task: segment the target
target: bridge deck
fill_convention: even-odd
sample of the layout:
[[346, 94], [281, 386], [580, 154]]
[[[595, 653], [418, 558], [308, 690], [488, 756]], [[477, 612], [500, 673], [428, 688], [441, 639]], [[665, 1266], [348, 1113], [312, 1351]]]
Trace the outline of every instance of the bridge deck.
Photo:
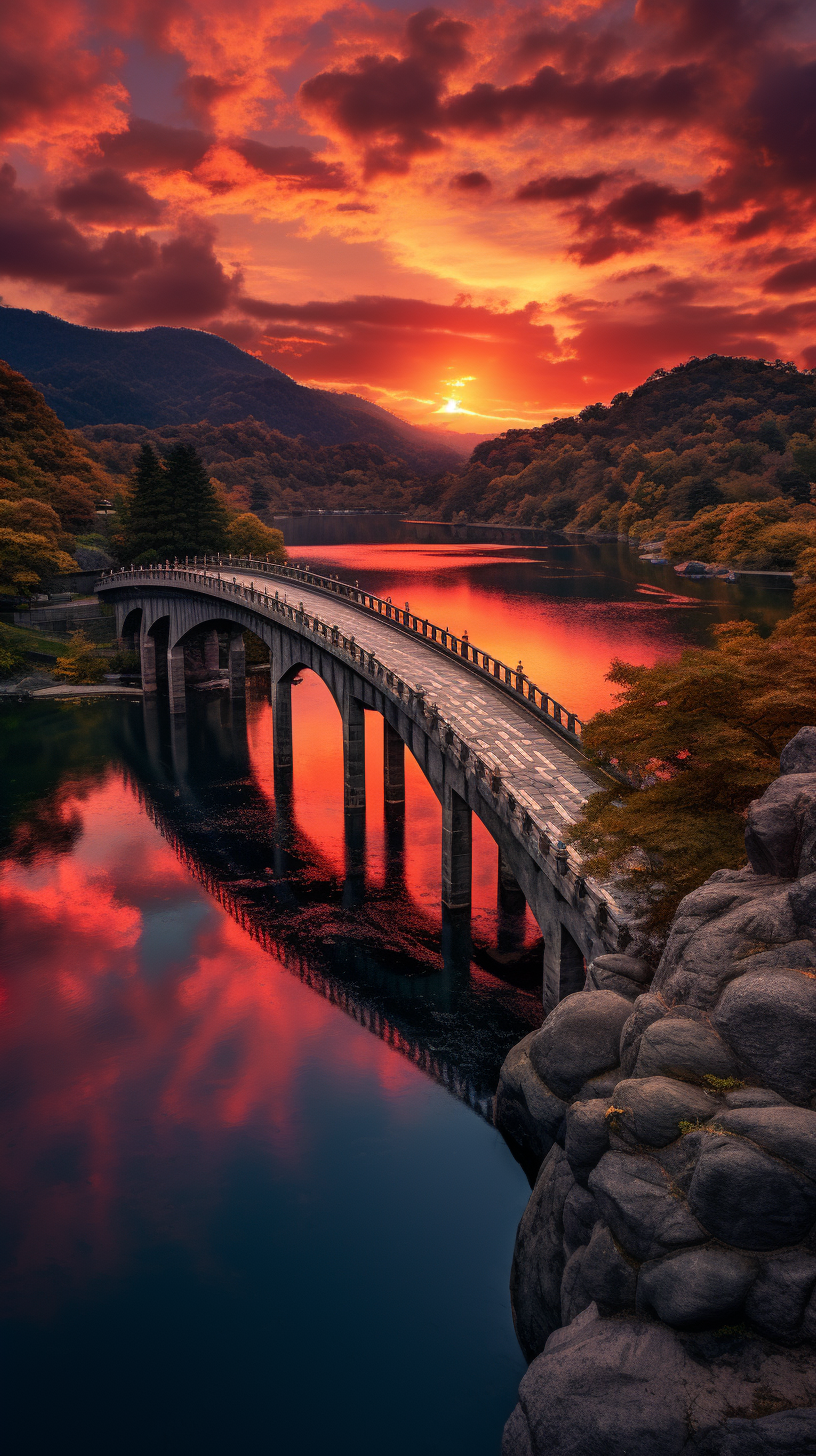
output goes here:
[[452, 657], [439, 653], [420, 638], [413, 638], [367, 611], [296, 582], [281, 580], [279, 584], [249, 571], [235, 570], [238, 581], [278, 585], [281, 597], [286, 595], [290, 604], [300, 604], [350, 636], [406, 681], [425, 689], [428, 702], [435, 701], [441, 713], [463, 738], [474, 745], [489, 766], [498, 768], [520, 802], [559, 835], [579, 816], [582, 803], [590, 794], [609, 784], [543, 723], [501, 691], [477, 677]]

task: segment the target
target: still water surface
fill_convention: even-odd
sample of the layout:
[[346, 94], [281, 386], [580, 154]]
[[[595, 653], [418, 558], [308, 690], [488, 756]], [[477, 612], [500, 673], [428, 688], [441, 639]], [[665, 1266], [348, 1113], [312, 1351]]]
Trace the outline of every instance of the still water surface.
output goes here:
[[[526, 1178], [487, 1119], [497, 1070], [508, 1047], [540, 1019], [537, 929], [522, 907], [500, 900], [495, 847], [475, 821], [473, 945], [462, 947], [439, 914], [440, 815], [434, 796], [409, 757], [405, 817], [383, 807], [381, 721], [368, 714], [366, 844], [348, 843], [342, 807], [342, 749], [338, 714], [324, 686], [308, 673], [293, 695], [295, 768], [292, 798], [275, 803], [269, 707], [262, 687], [251, 690], [245, 715], [216, 694], [191, 694], [187, 726], [172, 725], [162, 703], [6, 704], [0, 712], [5, 803], [2, 836], [3, 1311], [6, 1450], [32, 1454], [77, 1444], [87, 1453], [159, 1452], [494, 1456], [524, 1367], [513, 1336], [506, 1288], [515, 1229], [528, 1193]], [[709, 622], [749, 613], [766, 629], [789, 607], [788, 595], [721, 584], [683, 584], [611, 547], [494, 548], [315, 540], [298, 543], [292, 556], [404, 602], [524, 666], [559, 699], [586, 716], [609, 699], [603, 672], [614, 654], [645, 662], [701, 639]]]

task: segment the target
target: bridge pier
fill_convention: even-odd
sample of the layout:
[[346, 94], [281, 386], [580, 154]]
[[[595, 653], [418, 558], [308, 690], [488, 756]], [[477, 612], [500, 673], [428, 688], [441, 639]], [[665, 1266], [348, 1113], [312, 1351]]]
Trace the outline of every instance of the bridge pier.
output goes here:
[[185, 658], [185, 653], [183, 644], [178, 643], [173, 647], [168, 646], [167, 655], [169, 701], [171, 715], [183, 715], [186, 711]]
[[405, 805], [405, 746], [402, 738], [390, 725], [387, 720], [383, 718], [384, 730], [384, 798], [386, 806]]
[[245, 701], [246, 689], [246, 664], [243, 637], [240, 633], [233, 633], [229, 640], [229, 654], [228, 658], [230, 699]]
[[217, 671], [220, 666], [220, 660], [219, 639], [217, 630], [213, 628], [205, 632], [203, 636], [203, 665], [209, 671]]
[[276, 802], [291, 793], [293, 773], [293, 744], [291, 690], [291, 679], [281, 679], [272, 686], [273, 750], [273, 773]]
[[542, 926], [545, 941], [543, 999], [545, 1016], [566, 996], [583, 989], [585, 980], [585, 963], [583, 953], [567, 929], [554, 917], [546, 926]]
[[142, 686], [144, 693], [155, 693], [157, 689], [156, 656], [156, 645], [154, 637], [148, 632], [143, 630], [140, 635], [139, 644], [141, 667]]
[[442, 903], [450, 910], [470, 909], [471, 901], [472, 865], [472, 811], [465, 801], [447, 783], [443, 789], [442, 810]]
[[344, 782], [344, 809], [349, 810], [365, 809], [365, 716], [363, 706], [346, 691], [343, 698], [342, 710], [343, 732]]

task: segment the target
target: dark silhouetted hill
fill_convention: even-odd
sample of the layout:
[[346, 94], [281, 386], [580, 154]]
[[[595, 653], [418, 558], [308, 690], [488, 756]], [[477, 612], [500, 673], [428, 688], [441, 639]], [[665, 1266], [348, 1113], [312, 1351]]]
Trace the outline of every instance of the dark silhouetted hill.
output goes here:
[[373, 403], [355, 396], [307, 388], [220, 337], [193, 329], [158, 327], [136, 332], [109, 331], [72, 324], [45, 313], [7, 307], [0, 309], [0, 356], [34, 384], [64, 424], [70, 428], [119, 423], [156, 428], [209, 422], [218, 426], [253, 419], [288, 437], [301, 436], [312, 445], [337, 445], [361, 442], [379, 446], [389, 458], [398, 457], [418, 474], [431, 475], [460, 463], [460, 453], [435, 439], [433, 433], [414, 428]]

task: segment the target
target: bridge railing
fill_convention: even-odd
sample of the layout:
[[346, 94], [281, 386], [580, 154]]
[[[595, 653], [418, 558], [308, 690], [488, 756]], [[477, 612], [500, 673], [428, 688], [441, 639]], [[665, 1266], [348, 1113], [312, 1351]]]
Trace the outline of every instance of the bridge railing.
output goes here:
[[[525, 675], [521, 661], [515, 668], [470, 642], [467, 632], [459, 636], [421, 616], [376, 595], [333, 577], [326, 577], [303, 568], [249, 556], [210, 556], [185, 562], [184, 569], [239, 570], [307, 585], [342, 599], [387, 621], [401, 630], [420, 637], [433, 648], [457, 659], [471, 670], [523, 704], [554, 731], [577, 746], [581, 746], [584, 728], [583, 721]], [[173, 563], [180, 570], [180, 563]]]
[[[331, 644], [333, 650], [347, 657], [356, 670], [378, 681], [378, 685], [391, 693], [406, 708], [415, 708], [438, 734], [442, 745], [457, 754], [464, 767], [467, 762], [498, 804], [502, 800], [511, 821], [515, 821], [535, 857], [548, 865], [577, 899], [593, 902], [599, 929], [618, 927], [619, 934], [626, 921], [608, 891], [584, 875], [580, 856], [561, 839], [562, 826], [540, 818], [521, 790], [515, 791], [503, 778], [503, 766], [488, 750], [475, 748], [463, 734], [444, 718], [435, 702], [426, 702], [427, 692], [423, 687], [406, 681], [340, 628], [303, 607], [255, 585], [222, 575], [220, 566], [243, 569], [241, 557], [225, 562], [211, 559], [205, 564], [137, 567], [104, 573], [96, 585], [99, 591], [123, 584], [156, 582], [195, 587], [216, 594], [236, 598], [263, 612], [284, 617], [299, 629]], [[287, 578], [312, 584], [313, 574], [301, 572]], [[275, 568], [271, 575], [298, 570], [291, 568]], [[260, 570], [257, 562], [247, 557], [253, 571]], [[334, 579], [314, 576], [315, 583]]]

